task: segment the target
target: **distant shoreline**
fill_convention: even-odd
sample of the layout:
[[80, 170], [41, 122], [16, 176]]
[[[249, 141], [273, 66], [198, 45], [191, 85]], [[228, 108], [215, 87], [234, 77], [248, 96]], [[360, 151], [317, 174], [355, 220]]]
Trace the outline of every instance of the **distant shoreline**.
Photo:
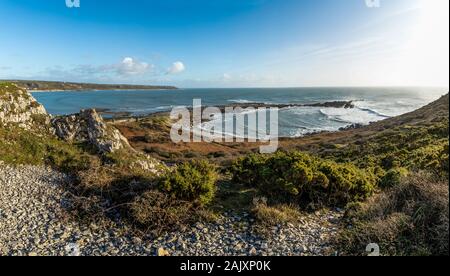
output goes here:
[[110, 91], [155, 91], [174, 90], [179, 90], [177, 89], [172, 89], [168, 88], [164, 89], [147, 89], [141, 88], [143, 89], [86, 89], [68, 90], [64, 90], [58, 89], [52, 90], [46, 89], [48, 90], [34, 90], [28, 89], [26, 90], [30, 93], [38, 93], [53, 92], [57, 93], [62, 92], [84, 92], [88, 93], [91, 92]]
[[3, 80], [0, 82], [9, 82], [13, 83], [22, 88], [27, 90], [31, 93], [48, 92], [54, 92], [79, 91], [79, 92], [83, 91], [87, 92], [98, 91], [133, 91], [140, 90], [144, 91], [157, 90], [177, 90], [178, 88], [174, 86], [162, 85], [144, 85], [122, 84], [107, 84], [85, 83], [66, 82], [50, 81], [24, 80]]

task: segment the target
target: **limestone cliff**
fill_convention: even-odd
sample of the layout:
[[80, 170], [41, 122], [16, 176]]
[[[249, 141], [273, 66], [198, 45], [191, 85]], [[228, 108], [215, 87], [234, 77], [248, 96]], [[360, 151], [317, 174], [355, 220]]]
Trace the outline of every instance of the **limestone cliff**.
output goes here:
[[129, 144], [127, 139], [114, 127], [105, 123], [101, 116], [93, 109], [83, 110], [76, 114], [64, 116], [53, 117], [47, 113], [44, 107], [36, 101], [32, 95], [26, 90], [19, 87], [15, 84], [8, 82], [0, 82], [0, 127], [18, 127], [37, 134], [56, 136], [68, 142], [85, 142], [92, 146], [98, 153], [103, 154], [111, 153], [123, 149], [132, 153], [141, 161], [136, 164], [144, 169], [153, 169], [155, 161], [147, 158], [142, 158]]
[[22, 89], [11, 83], [0, 83], [0, 125], [15, 125], [25, 129], [30, 129], [34, 127], [41, 127], [46, 125], [49, 126], [50, 121], [50, 117], [43, 106], [36, 101], [26, 90]]

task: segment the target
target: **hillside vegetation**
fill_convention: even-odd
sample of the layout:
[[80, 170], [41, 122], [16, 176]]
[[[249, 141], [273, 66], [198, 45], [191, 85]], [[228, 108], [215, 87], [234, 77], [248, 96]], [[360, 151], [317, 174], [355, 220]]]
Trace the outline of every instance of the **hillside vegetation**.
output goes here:
[[[346, 204], [346, 221], [337, 246], [342, 254], [359, 255], [364, 254], [366, 246], [370, 243], [378, 243], [384, 255], [448, 255], [449, 225], [448, 193], [449, 161], [449, 98], [448, 94], [440, 99], [416, 111], [373, 124], [367, 127], [332, 133], [317, 134], [303, 139], [282, 140], [282, 149], [289, 153], [278, 153], [272, 156], [253, 155], [244, 157], [237, 161], [232, 169], [234, 180], [256, 188], [270, 199], [279, 198], [314, 207], [319, 203], [331, 206]], [[313, 156], [302, 153], [298, 151], [307, 151]]]
[[[259, 209], [253, 209], [257, 217], [261, 218], [261, 214], [279, 214], [279, 204], [288, 204], [311, 210], [324, 207], [344, 207], [347, 211], [347, 224], [342, 232], [342, 238], [338, 246], [344, 254], [364, 254], [366, 245], [375, 242], [381, 245], [387, 255], [448, 254], [448, 247], [436, 246], [438, 238], [444, 245], [448, 235], [448, 202], [442, 195], [448, 194], [449, 162], [449, 96], [445, 95], [438, 100], [416, 111], [359, 128], [327, 133], [321, 133], [300, 138], [280, 140], [280, 152], [272, 155], [253, 154], [259, 144], [215, 143], [211, 144], [199, 143], [172, 144], [167, 134], [171, 122], [162, 114], [140, 120], [115, 123], [123, 134], [129, 138], [132, 145], [158, 158], [175, 163], [191, 159], [207, 159], [220, 165], [232, 181], [219, 184], [216, 204], [233, 208], [251, 209], [253, 198], [260, 196], [267, 198], [267, 204], [259, 204]], [[265, 218], [270, 222], [274, 218]], [[375, 231], [379, 227], [384, 230]]]

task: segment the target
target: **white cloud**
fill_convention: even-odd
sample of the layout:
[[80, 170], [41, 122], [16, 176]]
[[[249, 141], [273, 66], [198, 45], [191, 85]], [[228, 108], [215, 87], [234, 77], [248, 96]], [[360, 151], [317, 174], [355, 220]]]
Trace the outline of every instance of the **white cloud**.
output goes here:
[[231, 80], [231, 78], [232, 78], [230, 74], [226, 73], [224, 73], [223, 76], [223, 80], [226, 81]]
[[[161, 82], [168, 83], [172, 82], [171, 75], [178, 74], [186, 70], [185, 66], [181, 61], [174, 62], [170, 68], [155, 65], [150, 62], [145, 62], [129, 56], [128, 55], [115, 63], [94, 65], [92, 64], [86, 64], [74, 65], [70, 67], [56, 66], [49, 67], [42, 71], [36, 73], [28, 78], [60, 80], [67, 80], [85, 82], [102, 82], [106, 81], [111, 82], [125, 82], [129, 83], [136, 82], [145, 82], [151, 79]], [[0, 71], [7, 69], [0, 66]]]
[[184, 64], [182, 62], [178, 61], [176, 62], [174, 62], [170, 68], [169, 68], [167, 73], [170, 74], [175, 74], [182, 73], [186, 69]]
[[148, 70], [152, 68], [152, 66], [145, 62], [140, 62], [130, 57], [125, 57], [121, 63], [115, 66], [117, 70], [117, 73], [121, 75], [138, 75], [146, 73]]
[[121, 62], [113, 64], [102, 65], [98, 66], [88, 65], [78, 65], [72, 70], [80, 74], [87, 74], [91, 75], [98, 74], [109, 74], [111, 73], [121, 77], [132, 76], [143, 75], [151, 71], [154, 67], [153, 65], [145, 62], [141, 62], [133, 58], [129, 57], [125, 57]]

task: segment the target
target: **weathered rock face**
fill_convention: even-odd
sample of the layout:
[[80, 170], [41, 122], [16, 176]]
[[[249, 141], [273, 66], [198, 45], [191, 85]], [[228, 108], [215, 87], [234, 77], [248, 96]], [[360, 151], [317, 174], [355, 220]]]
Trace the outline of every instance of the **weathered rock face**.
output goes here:
[[153, 158], [145, 154], [137, 152], [135, 156], [136, 160], [132, 163], [132, 168], [137, 168], [143, 171], [146, 171], [154, 173], [156, 175], [160, 175], [167, 167], [160, 162]]
[[22, 128], [27, 129], [48, 125], [50, 125], [50, 117], [47, 113], [44, 107], [35, 100], [30, 93], [25, 90], [20, 88], [13, 84], [9, 83], [0, 84], [0, 125], [16, 125]]
[[111, 126], [107, 125], [94, 109], [90, 109], [86, 110], [81, 110], [80, 113], [72, 115], [56, 117], [52, 119], [52, 124], [56, 132], [55, 132], [58, 137], [67, 141], [88, 142], [93, 146], [101, 153], [110, 153], [123, 148], [131, 148], [127, 140], [118, 130]]

